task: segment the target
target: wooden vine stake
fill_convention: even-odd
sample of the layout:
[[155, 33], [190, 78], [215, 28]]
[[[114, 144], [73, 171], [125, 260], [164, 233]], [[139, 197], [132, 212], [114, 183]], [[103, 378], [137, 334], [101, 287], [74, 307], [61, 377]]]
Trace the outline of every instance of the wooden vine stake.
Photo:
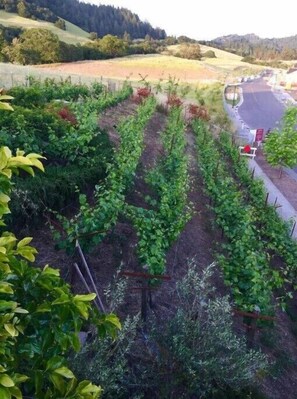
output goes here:
[[296, 225], [296, 219], [292, 227], [292, 229], [290, 235], [290, 237], [292, 237], [294, 233]]
[[[119, 274], [129, 278], [137, 278], [141, 279], [141, 287], [134, 287], [131, 289], [141, 291], [141, 316], [144, 326], [144, 330], [146, 330], [147, 317], [148, 311], [148, 306], [147, 308], [148, 302], [151, 308], [152, 306], [152, 300], [151, 291], [155, 288], [150, 286], [150, 280], [155, 279], [165, 281], [171, 280], [171, 277], [166, 275], [156, 275], [150, 274], [146, 272], [136, 272], [126, 271]], [[148, 270], [148, 267], [144, 267], [145, 270]]]
[[82, 263], [87, 274], [91, 283], [92, 288], [96, 294], [96, 298], [99, 304], [100, 308], [103, 313], [106, 313], [105, 308], [102, 302], [96, 285], [84, 255], [79, 243], [77, 239], [76, 241], [76, 248], [80, 257], [82, 261]]
[[247, 312], [236, 309], [233, 310], [234, 315], [240, 316], [243, 317], [243, 323], [246, 329], [246, 331], [247, 343], [249, 347], [253, 347], [254, 346], [255, 334], [257, 330], [257, 320], [274, 321], [275, 321], [275, 318], [271, 316], [263, 315], [260, 314], [260, 310], [255, 310], [255, 312]]
[[267, 206], [268, 202], [269, 194], [267, 191], [265, 202], [265, 206]]

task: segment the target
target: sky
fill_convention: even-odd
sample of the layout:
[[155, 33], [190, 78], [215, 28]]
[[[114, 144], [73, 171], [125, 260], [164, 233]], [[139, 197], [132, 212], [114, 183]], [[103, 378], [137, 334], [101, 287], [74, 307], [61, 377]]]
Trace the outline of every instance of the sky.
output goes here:
[[141, 0], [80, 0], [80, 1], [97, 5], [104, 4], [127, 8], [139, 15], [140, 18], [149, 22], [155, 27], [159, 27], [165, 29], [167, 34], [176, 36], [185, 35], [198, 40], [209, 40], [221, 36], [229, 34], [243, 34], [254, 33], [263, 38], [282, 37], [292, 36], [297, 34], [296, 14], [296, 0], [283, 0], [275, 2], [271, 0], [251, 0], [245, 1], [233, 0]]

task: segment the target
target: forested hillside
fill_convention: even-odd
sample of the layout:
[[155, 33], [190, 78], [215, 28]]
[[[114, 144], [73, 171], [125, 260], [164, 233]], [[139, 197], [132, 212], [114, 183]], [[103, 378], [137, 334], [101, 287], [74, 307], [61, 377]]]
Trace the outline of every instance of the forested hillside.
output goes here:
[[56, 23], [59, 21], [59, 17], [67, 20], [89, 32], [94, 32], [101, 37], [107, 34], [111, 34], [123, 36], [125, 32], [129, 33], [132, 38], [143, 38], [148, 35], [156, 39], [162, 39], [166, 37], [165, 31], [158, 28], [154, 29], [148, 22], [142, 22], [137, 15], [126, 9], [103, 5], [98, 6], [94, 5], [81, 3], [77, 0], [0, 0], [0, 8], [8, 12], [15, 12], [24, 17], [36, 19], [36, 18]]
[[205, 42], [205, 44], [232, 52], [233, 52], [244, 57], [248, 56], [263, 60], [275, 60], [279, 59], [288, 60], [297, 59], [297, 35], [284, 38], [275, 38], [269, 39], [267, 38], [263, 39], [253, 34], [246, 35], [230, 35], [219, 37], [209, 42]]

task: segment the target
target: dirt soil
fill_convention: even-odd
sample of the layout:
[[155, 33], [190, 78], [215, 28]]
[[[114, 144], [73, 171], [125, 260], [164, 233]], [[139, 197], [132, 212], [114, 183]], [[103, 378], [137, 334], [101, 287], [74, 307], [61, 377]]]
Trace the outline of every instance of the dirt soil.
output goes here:
[[[184, 230], [167, 254], [167, 269], [166, 274], [172, 278], [153, 293], [154, 311], [159, 312], [170, 308], [172, 300], [171, 294], [174, 290], [175, 284], [186, 272], [190, 260], [194, 258], [199, 267], [203, 268], [214, 261], [214, 253], [217, 243], [221, 241], [221, 234], [214, 229], [213, 216], [208, 208], [208, 199], [204, 196], [202, 180], [198, 172], [195, 159], [194, 138], [192, 133], [189, 129], [187, 133], [190, 176], [192, 189], [189, 195], [189, 199], [192, 203], [194, 213], [192, 218], [187, 224]], [[112, 280], [118, 267], [122, 264], [122, 269], [133, 271], [142, 271], [138, 262], [136, 251], [137, 237], [132, 225], [127, 220], [121, 219], [113, 230], [93, 252], [86, 257], [93, 271], [100, 296]], [[149, 122], [145, 131], [144, 148], [133, 186], [126, 198], [128, 203], [136, 206], [147, 207], [144, 196], [151, 193], [144, 179], [146, 171], [154, 166], [158, 158], [164, 154], [160, 138], [160, 134], [165, 127], [167, 116], [157, 111]], [[39, 252], [36, 262], [41, 266], [48, 263], [61, 269], [62, 276], [69, 279], [72, 266], [74, 262], [74, 258], [68, 256], [62, 251], [57, 252], [49, 229], [45, 226], [34, 232], [34, 243]], [[116, 127], [121, 119], [134, 113], [137, 105], [129, 100], [104, 112], [100, 117], [99, 125], [108, 131], [111, 141], [117, 146], [119, 139], [116, 132]], [[140, 312], [141, 303], [139, 288], [141, 283], [140, 279], [129, 279], [129, 287], [123, 314]], [[223, 294], [227, 292], [220, 273], [218, 269], [215, 278], [215, 283]], [[85, 291], [80, 281], [76, 279], [75, 290], [81, 292]]]
[[[192, 187], [189, 198], [193, 205], [194, 214], [192, 218], [187, 224], [181, 235], [168, 252], [166, 274], [172, 279], [162, 284], [152, 295], [154, 313], [161, 315], [172, 310], [172, 300], [174, 303], [174, 290], [176, 282], [180, 280], [186, 272], [189, 260], [194, 259], [201, 269], [214, 261], [214, 253], [218, 245], [222, 244], [221, 233], [214, 228], [214, 217], [208, 206], [209, 201], [203, 192], [203, 182], [197, 167], [195, 149], [195, 139], [190, 129], [187, 129], [187, 153], [189, 157], [189, 169]], [[297, 370], [296, 358], [297, 354], [297, 339], [293, 332], [291, 321], [286, 313], [278, 311], [276, 317], [275, 329], [267, 329], [262, 333], [256, 332], [256, 342], [269, 356], [276, 364], [268, 377], [261, 382], [261, 389], [269, 399], [291, 399], [296, 398]], [[137, 258], [136, 251], [137, 237], [132, 225], [126, 219], [121, 219], [113, 230], [93, 252], [87, 256], [87, 261], [92, 269], [99, 292], [102, 297], [105, 290], [112, 280], [118, 267], [122, 264], [122, 270], [141, 271]], [[127, 195], [127, 202], [137, 206], [147, 206], [143, 197], [151, 192], [144, 179], [145, 171], [154, 166], [158, 158], [162, 156], [163, 150], [160, 138], [160, 133], [164, 128], [167, 116], [157, 111], [150, 121], [145, 131], [145, 146], [133, 187]], [[61, 251], [55, 251], [51, 233], [46, 225], [34, 232], [34, 244], [40, 252], [36, 260], [41, 267], [47, 264], [60, 268], [63, 277], [69, 280], [70, 272], [74, 259]], [[129, 100], [106, 111], [100, 117], [99, 125], [107, 130], [113, 143], [117, 145], [119, 141], [116, 131], [116, 127], [121, 118], [133, 114], [136, 108], [135, 104]], [[278, 172], [267, 165], [259, 150], [256, 160], [272, 180], [287, 197], [291, 203], [297, 207], [297, 181], [290, 180], [284, 175], [282, 179], [277, 179]], [[141, 307], [140, 280], [136, 278], [130, 278], [124, 307], [120, 309], [119, 315], [139, 312]], [[229, 292], [224, 285], [220, 270], [217, 268], [213, 281], [219, 294], [224, 295]], [[74, 284], [75, 291], [82, 293], [86, 290], [77, 278]], [[241, 321], [236, 320], [237, 330], [242, 333]]]

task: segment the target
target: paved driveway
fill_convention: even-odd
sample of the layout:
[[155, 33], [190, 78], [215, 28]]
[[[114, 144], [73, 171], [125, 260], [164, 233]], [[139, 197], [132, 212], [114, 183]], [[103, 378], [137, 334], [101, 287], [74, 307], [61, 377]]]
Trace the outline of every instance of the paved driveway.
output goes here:
[[271, 129], [275, 128], [281, 120], [285, 109], [284, 105], [276, 98], [271, 89], [263, 79], [260, 78], [255, 80], [248, 82], [242, 84], [243, 102], [241, 106], [238, 109], [239, 116], [250, 129], [264, 128], [265, 133], [269, 128]]

